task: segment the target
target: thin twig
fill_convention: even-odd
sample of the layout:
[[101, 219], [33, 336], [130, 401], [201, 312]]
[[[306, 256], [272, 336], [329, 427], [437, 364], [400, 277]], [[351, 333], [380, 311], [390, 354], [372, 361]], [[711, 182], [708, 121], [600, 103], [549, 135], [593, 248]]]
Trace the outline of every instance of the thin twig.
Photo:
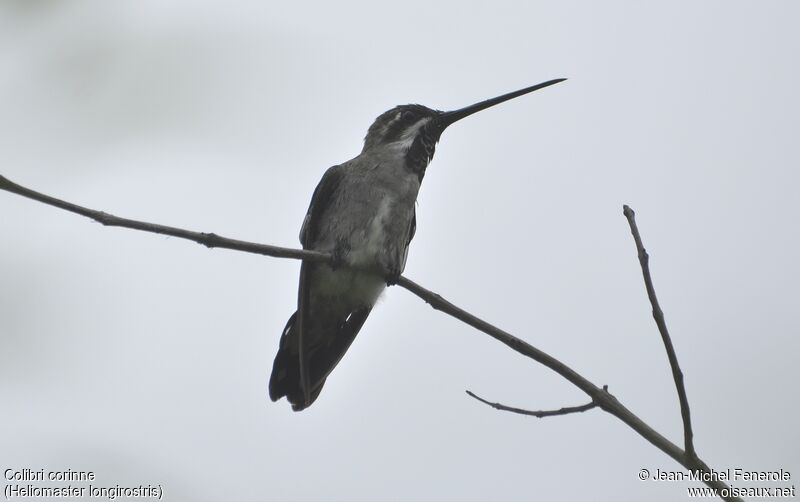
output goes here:
[[196, 242], [210, 248], [221, 248], [281, 258], [286, 258], [319, 262], [327, 262], [331, 259], [327, 254], [316, 251], [281, 247], [250, 242], [222, 237], [213, 233], [202, 233], [178, 228], [119, 217], [108, 213], [87, 208], [40, 193], [17, 184], [0, 175], [0, 189], [90, 218], [106, 226], [114, 226], [171, 236]]
[[466, 390], [467, 394], [477, 400], [497, 410], [510, 412], [523, 415], [532, 416], [539, 418], [564, 415], [584, 412], [599, 406], [593, 401], [583, 405], [570, 407], [563, 407], [557, 410], [547, 410], [535, 411], [512, 407], [496, 402], [491, 402], [482, 398], [470, 391]]
[[684, 384], [683, 374], [680, 368], [674, 347], [666, 325], [664, 315], [657, 299], [649, 267], [649, 256], [643, 245], [639, 231], [635, 221], [635, 213], [629, 206], [623, 205], [623, 212], [628, 221], [635, 243], [646, 287], [648, 297], [652, 307], [652, 314], [662, 338], [668, 357], [679, 399], [684, 431], [685, 452], [690, 459], [697, 457], [694, 446], [689, 404]]
[[[706, 473], [711, 472], [710, 467], [696, 456], [689, 458], [683, 450], [656, 431], [625, 407], [613, 396], [591, 382], [563, 363], [546, 353], [454, 305], [440, 295], [426, 289], [408, 278], [401, 276], [397, 284], [423, 300], [433, 308], [443, 312], [485, 333], [508, 346], [513, 350], [542, 364], [554, 371], [586, 393], [598, 407], [618, 418], [648, 441], [689, 470], [698, 470]], [[105, 225], [122, 227], [149, 232], [169, 235], [197, 242], [211, 248], [216, 247], [282, 258], [288, 258], [319, 262], [331, 262], [331, 257], [327, 254], [314, 251], [285, 248], [225, 238], [212, 233], [203, 233], [118, 217], [63, 201], [20, 186], [0, 175], [0, 189], [7, 191], [91, 218]], [[712, 476], [706, 476], [710, 479], [704, 481], [709, 487], [729, 491], [728, 485]], [[741, 501], [739, 497], [722, 497], [726, 500]]]

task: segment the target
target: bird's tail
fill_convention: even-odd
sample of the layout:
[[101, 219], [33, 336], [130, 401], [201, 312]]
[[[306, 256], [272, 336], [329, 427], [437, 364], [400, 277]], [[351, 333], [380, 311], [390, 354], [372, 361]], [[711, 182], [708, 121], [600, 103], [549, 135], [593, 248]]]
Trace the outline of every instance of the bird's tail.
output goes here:
[[285, 396], [290, 403], [294, 411], [300, 411], [309, 406], [318, 396], [324, 383], [324, 379], [310, 394], [308, 403], [306, 403], [300, 379], [299, 355], [296, 349], [292, 350], [290, 341], [295, 337], [295, 325], [297, 317], [297, 311], [289, 318], [281, 336], [279, 349], [274, 361], [269, 384], [269, 394], [272, 401], [276, 401]]
[[[297, 345], [297, 311], [290, 317], [282, 333], [278, 352], [275, 358], [269, 385], [269, 394], [272, 401], [276, 401], [285, 396], [295, 411], [301, 411], [309, 406], [317, 399], [328, 376], [346, 352], [371, 311], [371, 307], [356, 310], [342, 320], [322, 324], [335, 326], [336, 331], [335, 336], [331, 337], [332, 341], [328, 344], [306, 347], [307, 370], [310, 384], [309, 400], [306, 402], [301, 383], [299, 357]], [[324, 340], [329, 337], [318, 337], [309, 332], [304, 334], [305, 340]], [[321, 327], [306, 324], [310, 330], [321, 329]]]

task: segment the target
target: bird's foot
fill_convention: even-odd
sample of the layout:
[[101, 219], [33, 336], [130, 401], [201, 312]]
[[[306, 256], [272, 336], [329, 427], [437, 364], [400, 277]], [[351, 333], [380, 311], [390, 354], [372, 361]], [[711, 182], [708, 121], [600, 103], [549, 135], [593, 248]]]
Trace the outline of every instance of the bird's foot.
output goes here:
[[402, 273], [402, 270], [398, 267], [389, 267], [386, 276], [386, 282], [387, 286], [393, 286], [397, 284]]

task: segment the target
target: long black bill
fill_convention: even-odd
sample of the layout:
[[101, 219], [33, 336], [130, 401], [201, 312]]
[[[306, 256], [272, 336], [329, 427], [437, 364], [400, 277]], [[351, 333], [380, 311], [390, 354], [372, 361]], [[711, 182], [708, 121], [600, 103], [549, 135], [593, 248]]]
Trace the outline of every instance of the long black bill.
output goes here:
[[545, 82], [483, 101], [474, 104], [460, 109], [443, 113], [437, 117], [436, 123], [443, 130], [450, 125], [459, 120], [477, 112], [501, 103], [529, 93], [561, 82], [566, 78], [561, 78]]

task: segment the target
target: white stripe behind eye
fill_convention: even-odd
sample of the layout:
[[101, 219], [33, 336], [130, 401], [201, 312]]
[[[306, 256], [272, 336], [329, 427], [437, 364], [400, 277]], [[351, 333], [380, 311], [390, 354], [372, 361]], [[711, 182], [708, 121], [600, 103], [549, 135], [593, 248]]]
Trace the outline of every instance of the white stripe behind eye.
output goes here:
[[396, 143], [400, 148], [407, 149], [411, 146], [420, 128], [427, 124], [431, 119], [428, 117], [416, 121], [413, 125], [406, 129]]

